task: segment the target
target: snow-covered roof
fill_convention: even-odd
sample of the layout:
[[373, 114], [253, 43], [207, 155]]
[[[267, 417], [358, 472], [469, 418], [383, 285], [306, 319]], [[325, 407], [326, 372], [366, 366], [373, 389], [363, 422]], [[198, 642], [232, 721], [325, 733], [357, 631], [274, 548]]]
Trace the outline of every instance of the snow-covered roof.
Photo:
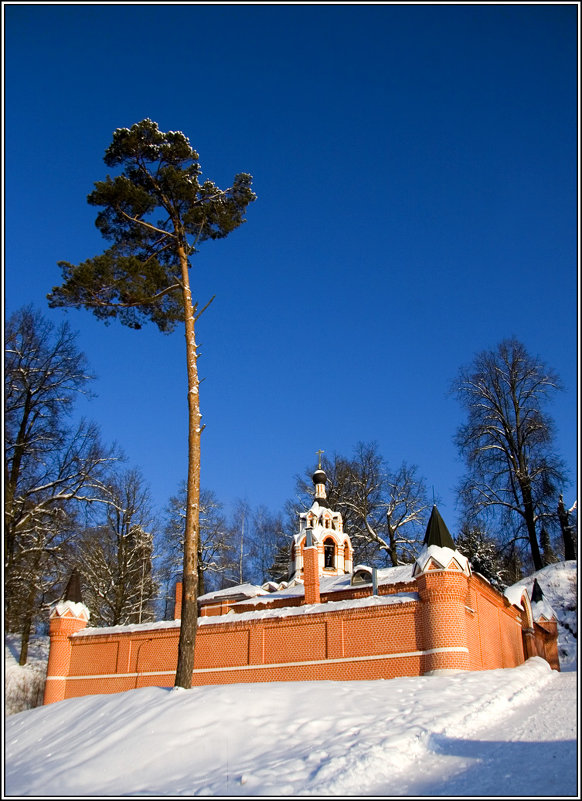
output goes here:
[[[276, 599], [282, 599], [286, 598], [293, 599], [304, 595], [304, 586], [302, 581], [297, 581], [278, 591], [269, 593], [262, 593], [261, 597], [257, 597], [239, 602], [245, 605], [252, 603], [258, 606]], [[377, 571], [378, 586], [394, 585], [400, 583], [406, 583], [412, 581], [412, 564], [381, 569]], [[333, 576], [321, 575], [320, 580], [320, 593], [324, 594], [353, 589], [351, 582], [353, 573], [347, 573]], [[365, 566], [360, 565], [359, 569]]]
[[72, 616], [76, 618], [82, 618], [88, 621], [90, 618], [90, 614], [89, 610], [84, 603], [67, 600], [63, 600], [53, 605], [50, 616], [53, 617], [57, 615], [60, 617], [66, 616], [67, 612]]
[[[236, 613], [232, 610], [222, 615], [202, 616], [198, 617], [198, 626], [216, 625], [221, 623], [269, 618], [276, 618], [314, 614], [342, 609], [372, 607], [414, 602], [419, 600], [418, 592], [408, 591], [384, 596], [367, 596], [363, 598], [341, 600], [324, 603], [273, 608], [268, 606], [249, 611]], [[153, 623], [146, 623], [94, 628], [86, 628], [74, 634], [75, 637], [100, 636], [132, 631], [139, 632], [180, 627], [180, 619], [171, 621], [160, 621]]]
[[543, 598], [542, 600], [531, 603], [532, 613], [534, 621], [538, 621], [544, 619], [548, 621], [553, 620], [557, 620], [557, 615], [551, 605]]
[[523, 593], [526, 592], [531, 606], [533, 620], [538, 621], [542, 619], [549, 620], [557, 620], [557, 615], [549, 602], [543, 596], [541, 600], [535, 601], [531, 601], [532, 592], [532, 588], [535, 577], [540, 575], [543, 571], [539, 571], [534, 576], [528, 577], [519, 581], [507, 588], [504, 592], [505, 597], [513, 604], [523, 609], [522, 600]]
[[351, 599], [314, 604], [273, 608], [267, 606], [261, 609], [236, 613], [232, 610], [224, 615], [220, 615], [198, 618], [198, 625], [209, 625], [233, 621], [254, 620], [260, 618], [286, 617], [319, 613], [343, 609], [390, 605], [413, 602], [420, 600], [417, 592], [404, 592], [382, 596], [367, 596], [363, 598]]
[[517, 606], [518, 608], [523, 609], [523, 605], [522, 601], [523, 593], [527, 591], [525, 586], [518, 583], [506, 588], [503, 593], [504, 595], [511, 604]]
[[260, 595], [272, 595], [272, 593], [260, 586], [248, 583], [243, 584], [203, 594], [197, 599], [206, 603], [212, 600], [224, 600], [228, 598], [238, 598], [242, 596], [250, 598]]
[[452, 549], [448, 547], [442, 547], [433, 543], [432, 545], [425, 545], [415, 560], [416, 572], [423, 572], [431, 560], [439, 566], [439, 569], [447, 569], [452, 562], [455, 562], [458, 566], [466, 575], [470, 575], [469, 560], [456, 549]]

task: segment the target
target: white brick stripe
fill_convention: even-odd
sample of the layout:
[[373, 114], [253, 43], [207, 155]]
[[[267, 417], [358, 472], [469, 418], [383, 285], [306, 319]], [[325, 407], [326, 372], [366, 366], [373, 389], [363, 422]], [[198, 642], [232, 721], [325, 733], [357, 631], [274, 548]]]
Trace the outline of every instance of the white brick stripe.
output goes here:
[[[469, 653], [468, 647], [440, 647], [432, 649], [398, 653], [327, 659], [296, 662], [272, 663], [198, 669], [194, 669], [193, 674], [198, 674], [233, 671], [281, 668], [358, 662], [365, 661], [413, 657], [441, 653]], [[147, 671], [136, 673], [120, 673], [74, 676], [48, 676], [46, 680], [88, 680], [118, 678], [134, 678], [150, 676], [156, 676], [175, 675], [175, 670], [171, 671]]]

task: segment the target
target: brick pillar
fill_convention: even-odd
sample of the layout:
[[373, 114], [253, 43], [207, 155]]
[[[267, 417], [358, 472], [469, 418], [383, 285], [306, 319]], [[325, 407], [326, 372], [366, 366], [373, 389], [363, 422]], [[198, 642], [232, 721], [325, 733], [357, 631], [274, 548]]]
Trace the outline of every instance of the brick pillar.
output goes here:
[[468, 578], [463, 572], [450, 570], [435, 570], [420, 574], [416, 577], [421, 603], [421, 635], [422, 649], [429, 652], [423, 658], [423, 673], [429, 673], [454, 670], [469, 670], [470, 666], [466, 625], [465, 605], [468, 591]]
[[47, 675], [43, 703], [48, 704], [65, 699], [66, 681], [69, 671], [72, 646], [70, 636], [74, 633], [86, 627], [89, 616], [85, 606], [79, 603], [71, 604], [66, 601], [56, 605], [51, 614], [49, 626], [50, 647], [47, 668]]
[[304, 589], [305, 595], [304, 604], [313, 604], [320, 603], [319, 572], [319, 561], [318, 550], [316, 546], [305, 547], [303, 551], [304, 575]]
[[[538, 651], [539, 655], [546, 659], [546, 660], [554, 670], [560, 671], [560, 667], [558, 647], [558, 632], [556, 620], [544, 621], [539, 620], [535, 625], [539, 634], [539, 641]], [[538, 637], [535, 636], [536, 632], [534, 628], [534, 638], [538, 641]]]
[[522, 638], [524, 649], [524, 655], [526, 660], [530, 658], [538, 655], [534, 629], [529, 627], [522, 629]]

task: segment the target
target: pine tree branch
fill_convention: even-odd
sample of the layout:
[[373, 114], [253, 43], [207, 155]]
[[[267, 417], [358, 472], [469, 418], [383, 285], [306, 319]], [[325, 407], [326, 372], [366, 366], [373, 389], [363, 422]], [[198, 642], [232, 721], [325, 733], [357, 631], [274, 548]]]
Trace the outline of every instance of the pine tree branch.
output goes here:
[[204, 312], [210, 305], [212, 303], [216, 296], [214, 294], [201, 310], [200, 312], [197, 312], [197, 304], [195, 305], [194, 310], [196, 313], [194, 317], [194, 321], [197, 322], [198, 320]]
[[177, 240], [177, 234], [173, 233], [160, 229], [153, 225], [141, 219], [132, 216], [128, 214], [119, 207], [117, 207], [117, 211], [124, 217], [128, 220], [134, 223], [141, 225], [159, 233], [166, 237], [170, 237]]
[[93, 293], [93, 300], [89, 301], [90, 305], [113, 308], [129, 308], [153, 304], [159, 300], [159, 299], [173, 291], [181, 288], [181, 283], [179, 282], [166, 288], [153, 296], [133, 302], [108, 302], [100, 299]]

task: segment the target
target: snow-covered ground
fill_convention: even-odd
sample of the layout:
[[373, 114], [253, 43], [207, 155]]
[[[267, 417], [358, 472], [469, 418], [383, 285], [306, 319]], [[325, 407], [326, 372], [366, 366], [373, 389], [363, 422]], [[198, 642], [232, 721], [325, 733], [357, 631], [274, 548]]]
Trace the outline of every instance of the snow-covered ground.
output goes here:
[[[79, 698], [10, 715], [5, 722], [5, 795], [11, 797], [82, 796], [329, 796], [521, 796], [578, 797], [577, 760], [577, 667], [575, 610], [576, 562], [551, 566], [536, 574], [548, 601], [569, 627], [559, 626], [563, 672], [551, 671], [545, 660], [533, 658], [519, 668], [383, 681], [262, 683], [193, 688], [189, 690], [146, 688], [122, 694]], [[10, 689], [21, 685], [11, 675], [22, 670], [7, 653], [6, 677], [7, 711], [11, 708]]]

